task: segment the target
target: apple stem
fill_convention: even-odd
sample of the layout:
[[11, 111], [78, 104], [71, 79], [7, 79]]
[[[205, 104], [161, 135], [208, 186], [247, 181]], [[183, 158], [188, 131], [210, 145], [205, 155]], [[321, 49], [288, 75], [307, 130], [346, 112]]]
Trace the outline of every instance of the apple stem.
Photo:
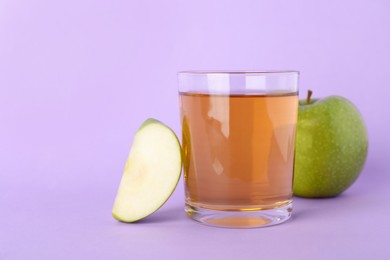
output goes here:
[[308, 92], [306, 102], [308, 104], [310, 104], [312, 93], [313, 93], [312, 90], [309, 89]]

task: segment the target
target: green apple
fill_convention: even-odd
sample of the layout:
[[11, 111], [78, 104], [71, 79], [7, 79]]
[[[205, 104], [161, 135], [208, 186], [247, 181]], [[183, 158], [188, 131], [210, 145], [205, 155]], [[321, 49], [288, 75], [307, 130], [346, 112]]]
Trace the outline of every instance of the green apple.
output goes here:
[[364, 165], [367, 156], [368, 146], [368, 139], [366, 127], [362, 117], [358, 110], [351, 102], [344, 98], [339, 96], [332, 96], [321, 99], [310, 100], [311, 92], [309, 90], [308, 99], [299, 101], [299, 107], [296, 140], [294, 175], [294, 194], [298, 196], [315, 198], [336, 196], [346, 190], [358, 177]]
[[180, 178], [182, 165], [180, 144], [176, 135], [171, 129], [162, 123], [154, 119], [148, 119], [140, 127], [135, 136], [115, 200], [112, 212], [115, 219], [124, 222], [134, 222], [143, 218], [151, 214], [161, 207], [166, 202], [173, 192]]

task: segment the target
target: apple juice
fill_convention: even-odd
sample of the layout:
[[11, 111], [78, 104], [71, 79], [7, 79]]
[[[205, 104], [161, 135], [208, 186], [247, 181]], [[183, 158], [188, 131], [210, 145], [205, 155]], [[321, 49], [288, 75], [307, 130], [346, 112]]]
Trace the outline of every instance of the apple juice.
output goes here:
[[291, 201], [292, 195], [292, 185], [296, 123], [297, 119], [298, 93], [280, 94], [238, 94], [226, 95], [183, 92], [180, 95], [184, 175], [186, 203], [190, 206], [214, 210], [235, 211], [252, 211], [276, 208], [288, 205]]

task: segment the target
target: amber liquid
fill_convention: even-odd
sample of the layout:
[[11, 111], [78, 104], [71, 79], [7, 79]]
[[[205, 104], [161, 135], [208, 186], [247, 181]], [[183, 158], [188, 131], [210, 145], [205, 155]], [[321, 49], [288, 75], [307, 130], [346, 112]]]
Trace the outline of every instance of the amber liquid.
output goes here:
[[192, 206], [216, 210], [230, 210], [247, 211], [269, 209], [285, 206], [291, 202], [295, 137], [297, 114], [298, 98], [297, 93], [289, 94], [256, 95], [252, 94], [238, 95], [214, 95], [191, 93], [180, 93], [180, 99], [182, 123], [182, 137], [186, 199], [186, 203]]

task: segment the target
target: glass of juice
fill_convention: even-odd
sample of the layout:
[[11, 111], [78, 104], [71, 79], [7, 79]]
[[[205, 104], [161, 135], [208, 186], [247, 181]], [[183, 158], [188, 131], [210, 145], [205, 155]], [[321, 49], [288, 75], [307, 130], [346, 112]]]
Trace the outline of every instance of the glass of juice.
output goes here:
[[292, 191], [295, 139], [298, 105], [298, 71], [183, 71], [178, 73], [179, 85], [179, 97], [181, 113], [183, 158], [185, 195], [185, 212], [192, 219], [211, 226], [241, 228], [262, 227], [282, 223], [290, 218], [292, 210]]

